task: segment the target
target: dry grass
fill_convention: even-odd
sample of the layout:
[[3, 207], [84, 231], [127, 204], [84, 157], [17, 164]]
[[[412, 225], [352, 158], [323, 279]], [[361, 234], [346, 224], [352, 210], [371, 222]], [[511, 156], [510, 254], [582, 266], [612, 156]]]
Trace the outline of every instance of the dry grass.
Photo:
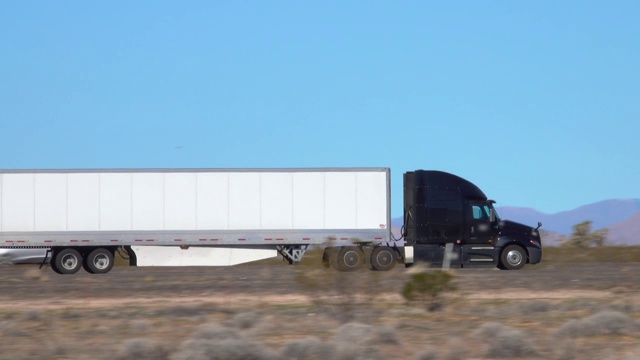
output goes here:
[[543, 261], [538, 267], [543, 268], [549, 266], [555, 266], [563, 264], [594, 262], [640, 262], [640, 246], [605, 246], [603, 247], [581, 248], [549, 247], [543, 249]]

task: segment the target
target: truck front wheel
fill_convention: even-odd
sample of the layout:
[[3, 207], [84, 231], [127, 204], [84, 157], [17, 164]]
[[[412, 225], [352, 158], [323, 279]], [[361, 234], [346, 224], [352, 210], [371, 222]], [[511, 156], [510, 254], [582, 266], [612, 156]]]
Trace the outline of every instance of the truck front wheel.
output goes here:
[[83, 260], [82, 255], [76, 250], [72, 248], [65, 248], [58, 251], [54, 251], [52, 258], [52, 267], [54, 271], [60, 274], [73, 274], [77, 272], [82, 266]]
[[109, 272], [113, 268], [114, 264], [114, 257], [113, 253], [109, 250], [104, 248], [97, 248], [90, 252], [88, 256], [85, 257], [83, 265], [86, 271], [92, 274], [104, 274]]
[[525, 250], [521, 247], [517, 245], [509, 245], [502, 250], [500, 257], [500, 268], [507, 270], [517, 270], [521, 269], [525, 266], [527, 257]]

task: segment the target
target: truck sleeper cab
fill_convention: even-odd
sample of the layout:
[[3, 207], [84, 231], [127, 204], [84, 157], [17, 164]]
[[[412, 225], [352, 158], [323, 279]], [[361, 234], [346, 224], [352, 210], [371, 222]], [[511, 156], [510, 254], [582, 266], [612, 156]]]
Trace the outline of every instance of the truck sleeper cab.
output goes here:
[[412, 254], [415, 260], [441, 266], [445, 257], [445, 248], [447, 244], [452, 244], [451, 266], [463, 267], [482, 266], [492, 266], [509, 270], [521, 269], [526, 264], [538, 264], [541, 260], [541, 241], [538, 229], [506, 220], [501, 220], [493, 207], [494, 201], [488, 199], [478, 187], [465, 179], [445, 172], [417, 170], [404, 174], [404, 208], [405, 226], [403, 234], [406, 242], [405, 253]]

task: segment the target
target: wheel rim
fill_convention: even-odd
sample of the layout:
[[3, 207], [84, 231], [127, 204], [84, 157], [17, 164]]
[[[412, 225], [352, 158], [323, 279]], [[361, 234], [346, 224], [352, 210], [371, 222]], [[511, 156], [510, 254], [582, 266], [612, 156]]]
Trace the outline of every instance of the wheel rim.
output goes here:
[[376, 261], [378, 265], [384, 266], [388, 266], [392, 263], [392, 259], [393, 257], [390, 253], [386, 251], [381, 251], [383, 252], [378, 253], [376, 257]]
[[108, 256], [104, 254], [99, 254], [94, 257], [93, 262], [94, 267], [99, 270], [102, 270], [107, 269], [110, 263]]
[[522, 263], [523, 259], [522, 253], [516, 250], [512, 250], [507, 253], [506, 259], [509, 264], [513, 266], [516, 266]]
[[71, 254], [68, 254], [64, 255], [61, 261], [61, 264], [63, 268], [67, 270], [71, 270], [75, 269], [78, 265], [78, 261], [77, 257]]
[[360, 258], [356, 251], [350, 250], [352, 251], [348, 251], [345, 253], [343, 258], [345, 265], [351, 268], [355, 267], [359, 264]]

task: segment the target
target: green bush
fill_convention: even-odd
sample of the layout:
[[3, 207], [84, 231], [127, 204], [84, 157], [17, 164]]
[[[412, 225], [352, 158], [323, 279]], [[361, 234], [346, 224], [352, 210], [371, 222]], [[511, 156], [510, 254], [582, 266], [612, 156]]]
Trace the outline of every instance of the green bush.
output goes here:
[[422, 302], [430, 312], [441, 308], [441, 294], [446, 291], [452, 291], [456, 289], [455, 284], [452, 284], [453, 275], [448, 272], [438, 270], [436, 271], [422, 271], [412, 274], [409, 279], [405, 284], [402, 290], [402, 294], [404, 298], [410, 301], [415, 301]]

